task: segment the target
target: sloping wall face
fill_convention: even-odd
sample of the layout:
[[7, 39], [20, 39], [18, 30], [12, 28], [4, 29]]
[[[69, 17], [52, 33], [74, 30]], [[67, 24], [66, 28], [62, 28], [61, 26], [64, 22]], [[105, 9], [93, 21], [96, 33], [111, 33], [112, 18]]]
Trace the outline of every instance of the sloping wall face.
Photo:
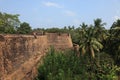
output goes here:
[[65, 34], [48, 33], [45, 35], [37, 36], [37, 38], [36, 38], [32, 35], [0, 35], [0, 80], [32, 80], [36, 71], [36, 66], [41, 58], [47, 52], [48, 48], [52, 45], [57, 49], [61, 49], [72, 48], [72, 42], [70, 36], [71, 35]]

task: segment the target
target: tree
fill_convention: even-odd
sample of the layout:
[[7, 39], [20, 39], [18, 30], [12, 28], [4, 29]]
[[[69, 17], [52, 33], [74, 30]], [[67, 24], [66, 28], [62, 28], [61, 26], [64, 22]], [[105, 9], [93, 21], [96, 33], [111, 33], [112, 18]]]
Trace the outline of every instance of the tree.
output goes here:
[[111, 27], [110, 30], [111, 35], [114, 36], [119, 37], [120, 33], [120, 19], [118, 19], [115, 23], [114, 21]]
[[94, 26], [98, 28], [100, 28], [104, 26], [105, 24], [106, 26], [106, 23], [102, 23], [102, 20], [99, 18], [98, 18], [94, 20]]
[[113, 22], [113, 23], [109, 31], [110, 31], [110, 35], [105, 41], [105, 49], [104, 50], [111, 55], [113, 59], [114, 59], [116, 64], [120, 66], [120, 62], [119, 64], [120, 60], [120, 20], [118, 19], [117, 21]]
[[20, 24], [20, 22], [18, 18], [19, 15], [18, 14], [12, 15], [14, 14], [1, 13], [0, 11], [0, 33], [15, 33], [16, 30], [16, 26], [17, 28]]
[[82, 29], [85, 29], [89, 26], [83, 22], [80, 26], [81, 26]]
[[103, 45], [97, 40], [95, 36], [96, 36], [95, 32], [95, 28], [91, 25], [90, 27], [85, 28], [84, 33], [81, 40], [80, 45], [80, 49], [82, 53], [82, 54], [89, 53], [94, 59], [95, 55], [95, 51], [99, 51], [97, 52], [101, 51], [99, 50], [103, 48]]
[[29, 34], [32, 30], [29, 24], [25, 22], [24, 22], [20, 24], [20, 28], [19, 26], [17, 30], [19, 32], [17, 33], [24, 34]]
[[107, 35], [107, 31], [105, 30], [104, 25], [106, 25], [106, 23], [102, 23], [102, 20], [99, 18], [98, 18], [94, 20], [94, 24], [96, 37], [101, 43], [103, 39], [104, 40], [105, 39]]
[[113, 22], [112, 26], [111, 27], [111, 28], [120, 27], [120, 19], [116, 20], [118, 21]]
[[80, 33], [81, 39], [86, 33], [86, 32], [88, 25], [83, 22], [80, 26], [81, 26]]

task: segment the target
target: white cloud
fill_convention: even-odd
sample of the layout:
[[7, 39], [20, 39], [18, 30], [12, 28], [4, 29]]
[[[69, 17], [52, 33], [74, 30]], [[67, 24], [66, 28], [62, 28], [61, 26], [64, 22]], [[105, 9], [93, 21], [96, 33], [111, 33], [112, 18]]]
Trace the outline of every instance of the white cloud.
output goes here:
[[59, 8], [63, 8], [63, 6], [53, 2], [43, 2], [43, 5], [49, 7], [54, 7]]
[[116, 20], [120, 19], [120, 16], [114, 16], [114, 20]]
[[73, 24], [78, 25], [80, 25], [80, 20], [78, 19], [74, 19], [73, 22]]
[[66, 15], [67, 16], [76, 16], [76, 13], [72, 11], [67, 10], [64, 12]]

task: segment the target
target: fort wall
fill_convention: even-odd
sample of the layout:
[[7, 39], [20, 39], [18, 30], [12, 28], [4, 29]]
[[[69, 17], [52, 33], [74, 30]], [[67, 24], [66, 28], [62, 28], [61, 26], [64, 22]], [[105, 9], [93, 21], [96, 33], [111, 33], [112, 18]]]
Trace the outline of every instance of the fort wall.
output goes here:
[[44, 56], [48, 49], [51, 45], [55, 47], [55, 49], [62, 50], [69, 48], [72, 48], [72, 43], [71, 38], [69, 34], [65, 34], [51, 33], [47, 33], [44, 35], [37, 35], [36, 38], [32, 35], [0, 35], [0, 80], [32, 80], [34, 78], [36, 71], [36, 67], [38, 63], [42, 56]]

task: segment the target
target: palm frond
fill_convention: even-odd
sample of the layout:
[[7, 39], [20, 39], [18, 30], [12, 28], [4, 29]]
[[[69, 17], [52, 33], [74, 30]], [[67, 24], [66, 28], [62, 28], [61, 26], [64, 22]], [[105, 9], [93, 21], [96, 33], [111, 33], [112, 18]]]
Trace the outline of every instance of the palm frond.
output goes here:
[[111, 28], [114, 30], [120, 30], [120, 27], [114, 27], [116, 28]]
[[92, 45], [93, 49], [99, 52], [99, 50], [97, 46], [96, 45]]
[[103, 45], [99, 42], [96, 40], [92, 40], [92, 44], [96, 45], [98, 48], [102, 49], [103, 47]]

